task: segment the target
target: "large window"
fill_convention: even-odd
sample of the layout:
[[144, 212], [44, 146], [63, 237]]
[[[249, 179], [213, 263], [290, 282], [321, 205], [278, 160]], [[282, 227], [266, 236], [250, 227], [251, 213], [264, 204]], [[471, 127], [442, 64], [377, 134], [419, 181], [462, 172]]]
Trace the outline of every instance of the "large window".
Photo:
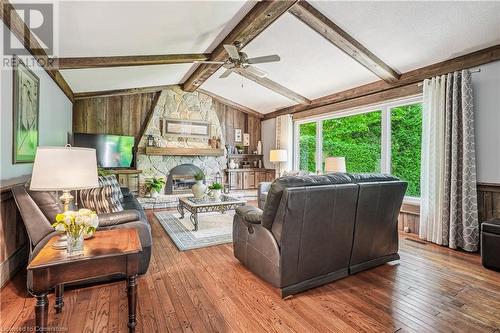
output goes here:
[[311, 172], [316, 172], [316, 122], [309, 123], [299, 124], [299, 169]]
[[[380, 172], [381, 152], [381, 111], [377, 111], [339, 118], [324, 120], [322, 125], [323, 153], [323, 157], [336, 156], [343, 156], [346, 160], [346, 167], [349, 172]], [[321, 169], [324, 170], [324, 162]]]
[[422, 123], [422, 108], [420, 103], [410, 105], [400, 106], [391, 109], [391, 173], [395, 176], [408, 182], [408, 187], [406, 195], [420, 198], [421, 141]]
[[329, 116], [325, 116], [296, 122], [294, 162], [295, 168], [309, 172], [324, 171], [324, 159], [331, 156], [345, 156], [347, 172], [361, 173], [368, 172], [377, 172], [390, 173], [408, 182], [407, 197], [420, 197], [420, 162], [422, 115], [421, 98], [413, 98], [399, 103], [385, 103], [369, 109], [346, 111]]

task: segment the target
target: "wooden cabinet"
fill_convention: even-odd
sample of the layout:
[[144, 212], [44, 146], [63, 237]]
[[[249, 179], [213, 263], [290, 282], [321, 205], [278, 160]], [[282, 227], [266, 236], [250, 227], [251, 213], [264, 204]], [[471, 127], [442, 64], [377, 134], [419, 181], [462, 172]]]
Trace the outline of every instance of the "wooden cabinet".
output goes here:
[[226, 174], [226, 178], [228, 182], [230, 190], [236, 190], [257, 189], [259, 182], [273, 181], [275, 177], [274, 178], [275, 171], [270, 169], [229, 169], [225, 170]]
[[129, 188], [131, 192], [137, 193], [139, 190], [139, 174], [142, 173], [142, 170], [132, 169], [111, 169], [110, 172], [115, 175], [121, 187], [125, 187]]
[[268, 170], [266, 173], [267, 182], [273, 182], [276, 178], [276, 174], [275, 170]]
[[243, 172], [243, 188], [245, 189], [249, 189], [256, 188], [255, 176], [255, 172]]

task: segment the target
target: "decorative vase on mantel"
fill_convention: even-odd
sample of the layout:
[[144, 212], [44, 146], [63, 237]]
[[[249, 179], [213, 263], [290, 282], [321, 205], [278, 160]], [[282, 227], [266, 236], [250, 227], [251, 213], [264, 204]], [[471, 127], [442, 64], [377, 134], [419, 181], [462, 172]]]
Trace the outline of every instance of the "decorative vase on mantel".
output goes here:
[[199, 199], [204, 197], [207, 189], [207, 187], [204, 183], [203, 185], [203, 180], [196, 180], [196, 182], [191, 188], [194, 197]]

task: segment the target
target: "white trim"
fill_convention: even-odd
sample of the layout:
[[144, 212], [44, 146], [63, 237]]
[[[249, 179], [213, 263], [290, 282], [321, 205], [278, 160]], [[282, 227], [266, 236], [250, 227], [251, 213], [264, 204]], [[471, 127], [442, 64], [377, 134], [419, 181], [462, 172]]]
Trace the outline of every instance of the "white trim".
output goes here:
[[391, 174], [391, 109], [385, 106], [382, 110], [381, 119], [381, 163], [380, 161], [381, 172]]
[[315, 157], [316, 167], [315, 169], [316, 173], [321, 173], [322, 171], [323, 157], [323, 141], [322, 130], [323, 126], [322, 125], [322, 121], [317, 120], [319, 121], [316, 121], [316, 150]]

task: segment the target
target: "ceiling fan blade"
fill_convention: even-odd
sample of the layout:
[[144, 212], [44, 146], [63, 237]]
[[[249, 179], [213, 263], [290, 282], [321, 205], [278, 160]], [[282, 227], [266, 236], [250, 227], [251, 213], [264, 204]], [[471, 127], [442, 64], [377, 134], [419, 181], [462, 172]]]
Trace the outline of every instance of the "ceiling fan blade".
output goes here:
[[232, 72], [232, 70], [230, 69], [226, 69], [226, 71], [218, 78], [225, 78], [229, 76]]
[[193, 63], [198, 64], [221, 64], [221, 65], [225, 64], [225, 62], [219, 61], [193, 61]]
[[238, 49], [236, 46], [228, 44], [224, 44], [223, 46], [228, 54], [229, 54], [230, 58], [235, 59], [233, 60], [238, 60], [240, 57]]
[[250, 58], [245, 61], [249, 64], [253, 64], [264, 63], [275, 62], [280, 61], [280, 56], [278, 55], [267, 55], [269, 56], [265, 56]]
[[251, 72], [250, 73], [262, 78], [266, 76], [267, 76], [267, 74], [266, 72], [259, 69], [253, 66], [248, 66], [244, 69], [249, 72]]

